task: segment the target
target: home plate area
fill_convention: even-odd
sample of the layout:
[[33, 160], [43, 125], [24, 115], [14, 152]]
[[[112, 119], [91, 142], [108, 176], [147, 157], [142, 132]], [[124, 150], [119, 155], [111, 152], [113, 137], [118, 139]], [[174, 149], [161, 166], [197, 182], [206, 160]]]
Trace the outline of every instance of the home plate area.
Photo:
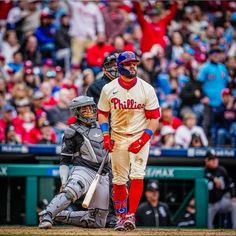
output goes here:
[[0, 228], [0, 235], [33, 235], [37, 236], [44, 235], [54, 235], [52, 236], [61, 235], [97, 235], [95, 236], [104, 235], [147, 235], [170, 236], [220, 236], [218, 235], [225, 236], [236, 236], [236, 231], [234, 230], [219, 229], [215, 230], [201, 229], [184, 229], [168, 228], [170, 229], [164, 228], [138, 228], [133, 231], [123, 231], [117, 232], [112, 229], [85, 229], [77, 227], [55, 227], [49, 230], [41, 230], [36, 227], [16, 226], [4, 226]]

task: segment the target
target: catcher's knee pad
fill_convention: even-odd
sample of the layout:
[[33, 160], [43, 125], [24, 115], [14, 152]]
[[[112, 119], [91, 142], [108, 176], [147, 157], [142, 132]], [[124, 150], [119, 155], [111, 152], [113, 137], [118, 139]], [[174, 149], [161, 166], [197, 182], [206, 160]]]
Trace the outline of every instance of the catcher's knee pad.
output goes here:
[[67, 199], [68, 200], [74, 202], [72, 201], [76, 200], [76, 194], [72, 191], [74, 190], [68, 189], [63, 192], [65, 192], [65, 196]]
[[82, 196], [83, 192], [83, 190], [85, 186], [81, 180], [71, 180], [73, 181], [69, 181], [69, 182], [66, 186], [64, 191], [65, 193], [65, 195], [67, 199], [72, 201], [73, 202], [80, 198]]

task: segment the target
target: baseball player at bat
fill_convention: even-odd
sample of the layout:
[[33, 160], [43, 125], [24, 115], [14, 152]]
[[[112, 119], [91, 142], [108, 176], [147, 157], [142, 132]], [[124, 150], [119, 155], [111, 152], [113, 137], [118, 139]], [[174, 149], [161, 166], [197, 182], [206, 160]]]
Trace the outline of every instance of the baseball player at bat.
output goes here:
[[[104, 146], [110, 153], [113, 175], [113, 196], [117, 215], [119, 219], [114, 230], [132, 230], [136, 228], [135, 221], [135, 213], [141, 197], [143, 189], [143, 180], [150, 147], [150, 139], [152, 135], [156, 130], [158, 126], [158, 120], [160, 117], [159, 103], [153, 87], [141, 79], [136, 77], [138, 60], [135, 53], [128, 51], [119, 54], [117, 60], [117, 64], [120, 77], [112, 81], [103, 87], [98, 104], [98, 119], [103, 134], [104, 142]], [[131, 178], [129, 191], [126, 187], [126, 184], [130, 177]], [[114, 140], [114, 146], [111, 141]]]
[[[104, 148], [103, 136], [96, 120], [96, 105], [92, 97], [84, 96], [79, 96], [72, 100], [69, 107], [74, 113], [77, 119], [77, 122], [69, 126], [65, 131], [63, 139], [60, 161], [60, 174], [62, 186], [62, 190], [59, 194], [55, 196], [45, 210], [39, 214], [40, 218], [39, 228], [44, 229], [48, 229], [52, 227], [54, 220], [73, 224], [78, 226], [94, 228], [101, 227], [105, 227], [107, 215], [108, 215], [109, 195], [109, 179], [108, 175], [109, 167], [107, 157], [102, 171], [102, 175], [89, 205], [88, 211], [84, 211], [67, 214], [68, 212], [64, 211], [70, 204], [74, 202], [87, 192], [94, 179], [104, 157], [106, 156], [107, 152]], [[74, 165], [69, 176], [69, 164]]]

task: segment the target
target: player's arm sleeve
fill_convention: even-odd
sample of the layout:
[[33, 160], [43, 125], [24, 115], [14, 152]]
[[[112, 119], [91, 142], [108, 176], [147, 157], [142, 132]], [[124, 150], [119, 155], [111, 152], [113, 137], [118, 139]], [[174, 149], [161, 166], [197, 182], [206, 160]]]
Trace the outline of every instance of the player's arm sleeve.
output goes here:
[[65, 131], [62, 144], [60, 160], [60, 165], [66, 165], [68, 166], [71, 162], [71, 160], [75, 152], [76, 144], [75, 139], [76, 131], [70, 128], [67, 128]]
[[69, 166], [71, 162], [73, 156], [74, 150], [74, 145], [73, 140], [66, 138], [64, 134], [63, 140], [61, 154], [60, 159], [60, 163], [59, 172], [61, 181], [61, 185], [65, 185], [67, 181], [69, 173]]
[[147, 98], [145, 106], [145, 115], [147, 119], [156, 119], [160, 118], [161, 114], [160, 109], [159, 102], [155, 92], [154, 88], [151, 88], [149, 92], [148, 90]]
[[69, 173], [69, 166], [67, 165], [60, 165], [59, 170], [60, 177], [61, 181], [61, 185], [65, 185], [67, 181]]

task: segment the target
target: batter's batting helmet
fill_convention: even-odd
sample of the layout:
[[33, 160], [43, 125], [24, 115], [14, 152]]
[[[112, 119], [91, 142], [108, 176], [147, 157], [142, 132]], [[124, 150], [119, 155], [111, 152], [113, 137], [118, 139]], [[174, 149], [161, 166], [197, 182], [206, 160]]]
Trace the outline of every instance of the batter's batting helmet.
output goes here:
[[[80, 97], [76, 97], [70, 102], [69, 106], [70, 110], [74, 113], [78, 120], [82, 121], [82, 122], [90, 124], [95, 122], [96, 120], [96, 105], [92, 97], [84, 96], [78, 96]], [[92, 106], [92, 114], [85, 114], [81, 113], [81, 109], [80, 108], [86, 106]]]
[[138, 58], [137, 58], [135, 53], [130, 51], [126, 51], [121, 53], [120, 53], [117, 59], [118, 72], [122, 75], [123, 75], [129, 78], [131, 76], [131, 72], [128, 70], [124, 68], [123, 64], [126, 62], [131, 62], [129, 61], [135, 62], [139, 62]]
[[117, 58], [119, 54], [118, 53], [114, 53], [109, 55], [104, 59], [103, 65], [104, 71], [104, 73], [112, 80], [118, 77], [119, 75], [116, 62]]

